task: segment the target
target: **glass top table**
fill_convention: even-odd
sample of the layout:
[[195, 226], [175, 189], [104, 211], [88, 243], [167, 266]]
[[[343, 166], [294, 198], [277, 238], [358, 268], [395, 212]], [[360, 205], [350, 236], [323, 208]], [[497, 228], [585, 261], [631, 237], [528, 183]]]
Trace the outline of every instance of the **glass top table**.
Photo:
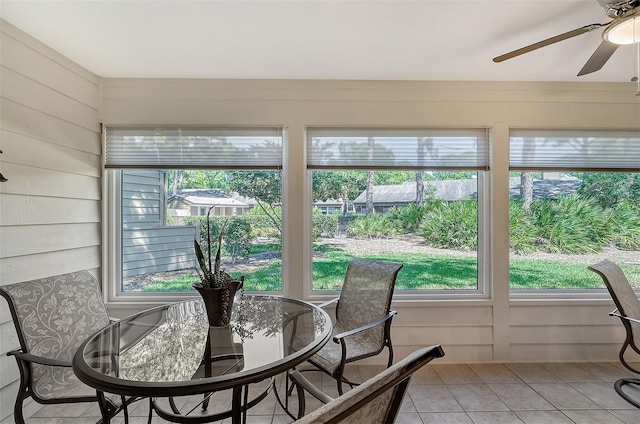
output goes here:
[[[232, 410], [229, 414], [235, 422], [239, 422], [242, 405], [242, 387], [280, 374], [303, 362], [319, 350], [330, 338], [332, 325], [329, 316], [321, 309], [307, 302], [276, 296], [242, 294], [236, 298], [229, 327], [209, 327], [203, 301], [198, 298], [150, 309], [116, 322], [96, 333], [82, 344], [73, 359], [73, 370], [81, 381], [101, 392], [140, 397], [167, 397], [191, 395], [233, 389]], [[179, 422], [189, 422], [188, 418], [173, 417]]]

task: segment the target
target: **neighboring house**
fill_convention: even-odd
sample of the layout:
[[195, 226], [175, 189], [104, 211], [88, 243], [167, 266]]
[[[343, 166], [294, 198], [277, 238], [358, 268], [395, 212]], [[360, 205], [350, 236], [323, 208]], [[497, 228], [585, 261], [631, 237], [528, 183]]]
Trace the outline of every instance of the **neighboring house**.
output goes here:
[[122, 269], [123, 279], [141, 274], [180, 270], [195, 267], [195, 255], [193, 249], [193, 239], [199, 239], [199, 230], [194, 226], [167, 225], [166, 220], [167, 211], [165, 186], [166, 174], [161, 171], [141, 171], [127, 170], [122, 172], [123, 199], [122, 210]]
[[[477, 179], [460, 179], [458, 180], [447, 180], [425, 181], [424, 186], [425, 199], [434, 199], [446, 201], [455, 201], [477, 198]], [[374, 186], [373, 193], [374, 208], [376, 213], [386, 213], [393, 207], [400, 207], [415, 204], [416, 196], [416, 182], [406, 182], [398, 185], [382, 185]], [[538, 199], [542, 198], [555, 199], [560, 195], [568, 195], [573, 193], [580, 187], [580, 180], [574, 177], [555, 175], [553, 179], [546, 178], [533, 180], [533, 198]], [[363, 191], [353, 202], [356, 212], [366, 214], [366, 191]], [[510, 193], [512, 198], [520, 198], [520, 189], [521, 179], [517, 177], [510, 177]]]
[[214, 189], [184, 189], [177, 194], [169, 197], [167, 201], [167, 208], [170, 215], [174, 218], [174, 222], [181, 221], [181, 217], [186, 216], [193, 216], [206, 215], [209, 209], [213, 206], [212, 215], [217, 216], [242, 215], [254, 206], [238, 196], [231, 196], [222, 190]]
[[339, 213], [342, 211], [343, 203], [341, 200], [331, 199], [325, 200], [319, 200], [314, 203], [314, 207], [321, 211], [324, 214], [328, 214]]

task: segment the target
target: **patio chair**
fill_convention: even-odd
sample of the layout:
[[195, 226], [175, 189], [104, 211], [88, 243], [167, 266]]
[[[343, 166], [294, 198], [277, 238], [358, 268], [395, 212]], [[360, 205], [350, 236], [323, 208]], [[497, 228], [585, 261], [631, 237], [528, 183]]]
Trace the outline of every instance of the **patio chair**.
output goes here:
[[298, 371], [292, 371], [290, 377], [298, 388], [299, 405], [303, 403], [300, 409], [304, 410], [304, 391], [302, 387], [326, 404], [305, 416], [300, 418], [295, 422], [300, 424], [323, 423], [346, 423], [387, 424], [395, 422], [399, 410], [413, 373], [432, 360], [444, 356], [444, 352], [441, 346], [437, 345], [417, 350], [404, 359], [345, 394], [335, 399], [331, 399], [319, 390]]
[[[618, 265], [608, 260], [604, 260], [596, 264], [589, 266], [588, 269], [600, 275], [604, 282], [617, 308], [608, 315], [619, 317], [626, 331], [626, 337], [619, 353], [619, 358], [622, 364], [633, 373], [640, 374], [640, 370], [633, 368], [625, 358], [625, 352], [628, 347], [640, 355], [640, 302], [625, 275]], [[627, 401], [640, 409], [640, 399], [633, 398], [623, 390], [623, 386], [630, 384], [635, 385], [640, 385], [640, 378], [623, 378], [616, 381], [614, 385], [616, 392]]]
[[109, 422], [110, 418], [124, 409], [126, 424], [128, 420], [125, 399], [119, 396], [98, 393], [92, 388], [79, 381], [71, 368], [73, 356], [81, 343], [89, 336], [110, 323], [97, 281], [93, 275], [87, 271], [79, 271], [61, 275], [24, 282], [0, 286], [0, 294], [7, 300], [20, 345], [20, 349], [9, 351], [7, 355], [16, 357], [20, 375], [20, 384], [14, 407], [14, 417], [17, 424], [25, 424], [22, 408], [24, 400], [30, 397], [40, 404], [50, 404], [84, 402], [95, 402], [101, 399], [99, 403], [104, 422]]
[[322, 349], [309, 359], [310, 363], [336, 380], [339, 394], [343, 394], [343, 381], [352, 387], [356, 384], [345, 378], [344, 373], [346, 364], [379, 354], [387, 346], [388, 354], [387, 368], [393, 363], [393, 350], [390, 332], [392, 319], [396, 312], [390, 310], [396, 277], [403, 265], [398, 263], [356, 258], [349, 263], [340, 296], [321, 305], [325, 307], [336, 302], [335, 317], [332, 338]]

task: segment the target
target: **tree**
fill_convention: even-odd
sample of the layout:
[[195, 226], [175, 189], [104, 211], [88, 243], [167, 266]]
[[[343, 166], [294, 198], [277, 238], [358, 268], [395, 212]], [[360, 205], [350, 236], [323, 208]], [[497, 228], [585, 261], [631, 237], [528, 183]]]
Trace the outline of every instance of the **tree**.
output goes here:
[[419, 207], [423, 206], [424, 202], [424, 177], [425, 157], [425, 148], [432, 145], [432, 139], [428, 139], [425, 137], [418, 137], [417, 156], [417, 164], [420, 168], [416, 173], [415, 177], [416, 179], [416, 199], [415, 204]]
[[366, 178], [367, 176], [365, 171], [314, 171], [312, 175], [312, 192], [314, 201], [333, 199], [342, 201], [342, 212], [345, 216], [348, 212], [350, 200], [358, 196], [366, 187]]
[[[366, 202], [366, 215], [369, 216], [375, 212], [374, 207], [373, 201], [374, 179], [374, 170], [367, 170], [367, 178], [365, 198]], [[370, 163], [373, 159], [373, 154], [375, 143], [374, 137], [368, 137], [368, 158]]]
[[521, 177], [520, 196], [523, 201], [522, 209], [527, 213], [531, 211], [531, 205], [533, 201], [533, 172], [522, 172]]
[[181, 192], [183, 188], [184, 176], [184, 170], [174, 170], [172, 175], [171, 194], [172, 195], [174, 196]]
[[613, 208], [624, 202], [636, 204], [640, 203], [640, 174], [626, 173], [584, 173], [581, 185], [577, 192], [582, 196], [594, 198], [603, 208]]
[[275, 226], [280, 234], [282, 234], [281, 200], [282, 182], [282, 172], [278, 171], [227, 171], [228, 185], [229, 189], [237, 193], [242, 196], [255, 200], [257, 206], [271, 221]]

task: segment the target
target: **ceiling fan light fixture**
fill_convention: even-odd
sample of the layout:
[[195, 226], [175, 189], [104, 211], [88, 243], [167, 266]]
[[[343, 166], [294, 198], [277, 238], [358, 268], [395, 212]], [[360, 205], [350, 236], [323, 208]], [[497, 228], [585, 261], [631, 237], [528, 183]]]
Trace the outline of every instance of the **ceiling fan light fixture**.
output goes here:
[[621, 19], [619, 21], [611, 23], [606, 29], [603, 34], [603, 38], [608, 42], [619, 45], [627, 45], [640, 42], [640, 15], [634, 13], [634, 14]]

